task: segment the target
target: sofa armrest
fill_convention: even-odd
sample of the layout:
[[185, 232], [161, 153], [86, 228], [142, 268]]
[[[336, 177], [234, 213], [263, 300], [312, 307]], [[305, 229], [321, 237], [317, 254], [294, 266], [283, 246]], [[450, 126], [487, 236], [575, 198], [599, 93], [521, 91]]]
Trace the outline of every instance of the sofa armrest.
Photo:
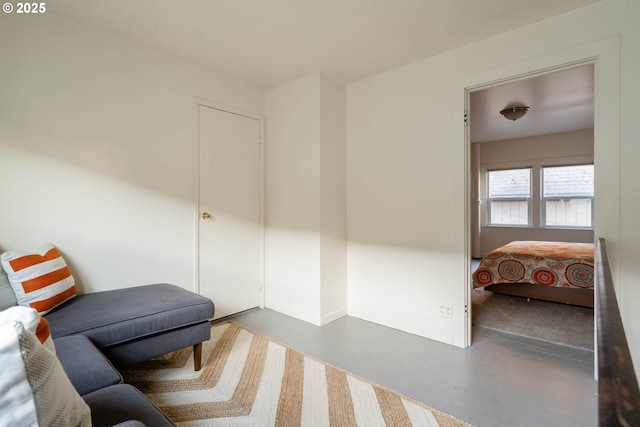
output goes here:
[[83, 396], [83, 398], [90, 408], [93, 427], [102, 427], [113, 426], [131, 420], [137, 420], [144, 425], [156, 427], [168, 427], [175, 426], [160, 409], [159, 409], [136, 388], [128, 384], [118, 384], [101, 389]]
[[123, 379], [119, 372], [115, 369], [111, 363], [93, 344], [87, 337], [80, 335], [61, 337], [54, 340], [57, 355], [66, 373], [79, 395], [83, 395], [111, 385], [122, 383]]

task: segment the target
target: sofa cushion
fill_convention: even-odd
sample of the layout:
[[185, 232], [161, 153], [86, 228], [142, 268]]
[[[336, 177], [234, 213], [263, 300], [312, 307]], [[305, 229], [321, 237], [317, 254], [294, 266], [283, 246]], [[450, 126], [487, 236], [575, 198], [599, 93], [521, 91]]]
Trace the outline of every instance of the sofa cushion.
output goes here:
[[0, 258], [19, 305], [35, 308], [41, 314], [45, 314], [55, 307], [76, 296], [76, 290], [75, 281], [66, 263], [56, 248], [49, 243], [45, 243], [31, 253], [12, 251], [3, 253]]
[[10, 307], [17, 305], [17, 301], [12, 287], [6, 274], [0, 264], [0, 310], [4, 310]]
[[98, 350], [88, 338], [82, 335], [75, 335], [71, 336], [57, 338], [55, 341], [58, 352], [58, 357], [66, 373], [77, 392], [81, 395], [83, 395], [111, 385], [122, 383], [122, 377], [107, 358]]
[[89, 408], [74, 389], [57, 358], [40, 343], [34, 334], [25, 329], [21, 322], [11, 322], [0, 325], [0, 398], [0, 421], [0, 425], [14, 426], [41, 425], [90, 426]]
[[90, 408], [93, 427], [110, 426], [130, 420], [136, 420], [147, 426], [161, 427], [174, 425], [161, 411], [138, 390], [132, 386], [127, 384], [118, 384], [98, 390], [83, 396], [83, 398]]
[[156, 284], [78, 295], [77, 297], [47, 314], [53, 338], [77, 334], [88, 336], [94, 344], [100, 348], [111, 346], [195, 324], [208, 320], [213, 316], [213, 304], [211, 300], [171, 284]]

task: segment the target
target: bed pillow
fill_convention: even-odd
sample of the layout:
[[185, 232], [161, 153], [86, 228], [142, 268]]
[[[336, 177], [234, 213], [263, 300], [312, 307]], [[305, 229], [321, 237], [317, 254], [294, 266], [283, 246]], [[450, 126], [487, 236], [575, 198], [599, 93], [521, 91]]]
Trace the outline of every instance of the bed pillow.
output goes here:
[[47, 320], [38, 314], [36, 310], [31, 308], [20, 306], [15, 306], [0, 312], [0, 325], [3, 324], [17, 321], [21, 323], [25, 329], [34, 334], [45, 347], [54, 354], [56, 354], [54, 343], [52, 338]]
[[0, 310], [4, 310], [10, 307], [17, 305], [17, 301], [13, 290], [8, 279], [7, 275], [4, 271], [0, 265]]
[[24, 328], [20, 322], [11, 322], [0, 325], [0, 398], [0, 425], [15, 426], [21, 425], [28, 426], [40, 425], [91, 426], [90, 409], [73, 387], [57, 358], [43, 347], [35, 336]]
[[3, 269], [5, 270], [19, 305], [35, 308], [39, 314], [44, 314], [61, 304], [76, 296], [76, 290], [75, 281], [66, 263], [58, 251], [53, 245], [46, 243], [30, 253], [26, 253], [14, 251], [6, 252], [0, 257]]

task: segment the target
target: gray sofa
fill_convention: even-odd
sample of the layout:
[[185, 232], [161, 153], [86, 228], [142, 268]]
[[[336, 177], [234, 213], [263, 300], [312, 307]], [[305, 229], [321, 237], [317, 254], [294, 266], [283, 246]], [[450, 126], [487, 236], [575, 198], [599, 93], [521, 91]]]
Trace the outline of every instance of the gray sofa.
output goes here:
[[117, 369], [188, 346], [194, 346], [194, 368], [199, 371], [202, 342], [210, 339], [210, 320], [214, 314], [214, 306], [211, 300], [170, 284], [151, 285], [79, 295], [45, 315], [49, 325], [59, 360], [75, 388], [91, 409], [92, 425], [97, 426], [127, 425], [166, 426], [175, 425], [139, 391], [131, 385], [123, 384], [123, 379]]

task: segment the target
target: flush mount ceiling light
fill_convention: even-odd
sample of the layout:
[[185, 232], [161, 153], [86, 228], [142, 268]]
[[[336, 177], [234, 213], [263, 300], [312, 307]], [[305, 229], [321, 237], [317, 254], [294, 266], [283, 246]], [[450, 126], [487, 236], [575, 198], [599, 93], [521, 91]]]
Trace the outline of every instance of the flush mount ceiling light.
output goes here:
[[504, 109], [500, 111], [500, 114], [504, 116], [506, 119], [510, 120], [515, 121], [521, 118], [531, 109], [527, 106], [517, 106], [515, 107], [509, 107]]

